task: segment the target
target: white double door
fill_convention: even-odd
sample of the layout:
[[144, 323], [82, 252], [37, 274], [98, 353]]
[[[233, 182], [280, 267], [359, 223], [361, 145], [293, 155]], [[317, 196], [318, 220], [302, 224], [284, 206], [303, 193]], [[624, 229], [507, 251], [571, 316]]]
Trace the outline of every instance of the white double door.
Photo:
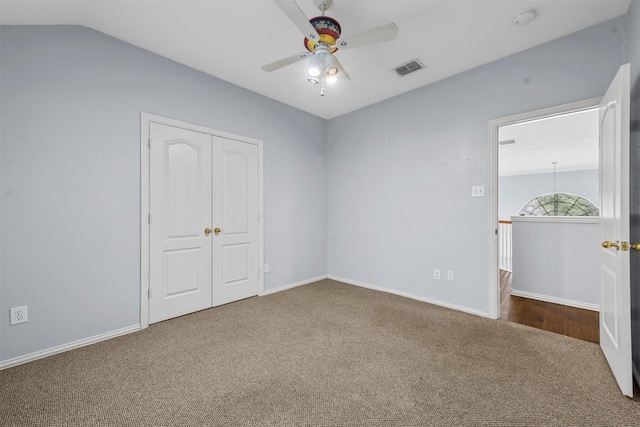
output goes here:
[[256, 295], [259, 288], [258, 207], [258, 149], [256, 145], [157, 123], [150, 123], [150, 177], [150, 219], [149, 324]]

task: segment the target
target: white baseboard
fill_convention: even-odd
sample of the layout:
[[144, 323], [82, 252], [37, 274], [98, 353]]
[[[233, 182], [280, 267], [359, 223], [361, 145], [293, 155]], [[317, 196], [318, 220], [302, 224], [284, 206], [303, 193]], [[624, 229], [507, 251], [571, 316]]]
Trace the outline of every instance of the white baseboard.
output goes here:
[[511, 295], [516, 296], [533, 299], [553, 303], [595, 311], [600, 312], [600, 305], [596, 304], [581, 302], [567, 299], [544, 295], [523, 291], [512, 289], [511, 291]]
[[135, 332], [140, 331], [140, 325], [138, 324], [127, 327], [102, 334], [83, 339], [66, 344], [28, 354], [3, 361], [0, 361], [0, 370], [6, 369], [15, 366], [40, 359], [46, 357], [75, 349], [120, 336]]
[[466, 307], [428, 298], [405, 292], [357, 281], [352, 280], [335, 276], [329, 275], [329, 279], [365, 288], [383, 292], [400, 296], [435, 305], [463, 312], [487, 318], [490, 317], [488, 313]]
[[[344, 283], [400, 296], [439, 306], [487, 318], [489, 317], [488, 313], [466, 307], [424, 297], [393, 289], [330, 275], [323, 275], [282, 286], [264, 291], [261, 296], [269, 295], [329, 278]], [[120, 336], [139, 331], [141, 326], [138, 324], [94, 336], [69, 343], [10, 359], [0, 362], [0, 370], [6, 369], [15, 366], [99, 342]], [[522, 291], [512, 290], [511, 295], [529, 298], [596, 311], [600, 311], [598, 305], [585, 303], [537, 294]], [[634, 365], [633, 370], [636, 381], [640, 384], [640, 374]]]
[[[0, 370], [5, 369], [22, 364], [85, 346], [141, 330], [141, 325], [137, 324], [128, 327], [65, 344], [3, 361], [0, 361]], [[323, 275], [317, 277], [293, 283], [276, 288], [264, 291], [261, 295], [262, 296], [278, 292], [326, 279], [328, 275]]]
[[319, 276], [305, 280], [285, 285], [275, 288], [266, 290], [259, 296], [264, 296], [294, 288], [300, 286], [308, 284], [329, 278], [326, 274], [321, 276]]

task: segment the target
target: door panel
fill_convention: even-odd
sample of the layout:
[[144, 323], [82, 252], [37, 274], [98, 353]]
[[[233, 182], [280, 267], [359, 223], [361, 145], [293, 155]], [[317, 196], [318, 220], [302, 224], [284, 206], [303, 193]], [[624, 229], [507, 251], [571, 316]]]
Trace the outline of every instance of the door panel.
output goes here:
[[205, 235], [204, 229], [211, 226], [212, 205], [211, 188], [211, 157], [212, 153], [211, 136], [151, 122], [150, 129], [151, 146], [150, 151], [150, 210], [151, 214], [150, 233], [150, 323], [156, 322], [211, 307], [211, 257], [212, 253], [211, 238]]
[[258, 150], [256, 145], [223, 138], [214, 137], [214, 222], [222, 230], [214, 239], [214, 259], [218, 260], [214, 274], [213, 298], [214, 306], [257, 295], [259, 283], [258, 248]]
[[166, 193], [166, 235], [167, 239], [191, 237], [197, 237], [201, 230], [200, 205], [203, 201], [203, 195], [198, 191], [203, 172], [202, 168], [207, 166], [201, 163], [206, 159], [201, 159], [204, 150], [194, 143], [184, 140], [178, 140], [165, 143], [164, 154]]
[[600, 332], [600, 345], [623, 394], [633, 397], [633, 384], [631, 354], [630, 264], [630, 254], [628, 250], [629, 234], [629, 130], [630, 67], [627, 63], [621, 67], [602, 100], [600, 106], [600, 180], [601, 202], [600, 234], [603, 245], [600, 249], [601, 293]]
[[164, 254], [164, 277], [165, 277], [163, 294], [167, 297], [172, 297], [198, 290], [198, 284], [202, 282], [198, 279], [198, 273], [200, 269], [200, 255], [201, 251], [197, 249], [183, 249], [181, 250], [167, 250]]
[[608, 308], [605, 310], [601, 310], [601, 314], [602, 318], [601, 323], [602, 329], [607, 334], [608, 338], [612, 343], [614, 347], [618, 347], [618, 338], [616, 304], [616, 273], [604, 265], [602, 267], [602, 306]]
[[225, 231], [225, 235], [238, 235], [242, 234], [246, 235], [250, 232], [249, 227], [249, 219], [251, 208], [249, 201], [249, 194], [251, 189], [249, 184], [251, 163], [253, 159], [243, 153], [231, 148], [231, 150], [221, 150], [222, 172], [220, 178], [222, 182], [222, 223]]
[[223, 263], [222, 267], [223, 277], [223, 286], [232, 285], [244, 281], [248, 281], [250, 278], [250, 274], [249, 261], [251, 260], [250, 251], [250, 245], [246, 244], [238, 244], [236, 245], [225, 245], [223, 248], [223, 253], [222, 257]]

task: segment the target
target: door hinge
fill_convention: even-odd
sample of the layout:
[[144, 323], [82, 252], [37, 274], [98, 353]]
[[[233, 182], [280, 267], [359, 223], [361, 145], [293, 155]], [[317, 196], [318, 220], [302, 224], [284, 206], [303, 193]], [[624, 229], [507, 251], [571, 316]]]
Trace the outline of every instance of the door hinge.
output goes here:
[[148, 148], [151, 149], [152, 143], [152, 141], [150, 137], [148, 140]]
[[149, 212], [148, 217], [148, 224], [151, 224], [152, 218], [151, 214]]
[[148, 299], [151, 299], [152, 295], [152, 290], [150, 287], [148, 290]]
[[495, 235], [498, 235], [498, 229], [495, 229]]
[[258, 211], [257, 218], [259, 222], [261, 218], [261, 215]]

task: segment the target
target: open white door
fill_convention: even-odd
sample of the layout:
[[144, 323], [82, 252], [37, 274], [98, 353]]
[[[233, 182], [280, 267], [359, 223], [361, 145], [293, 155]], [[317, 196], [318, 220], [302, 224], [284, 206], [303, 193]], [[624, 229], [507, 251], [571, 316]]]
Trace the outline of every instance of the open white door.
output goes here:
[[623, 394], [633, 397], [633, 385], [631, 347], [630, 269], [629, 238], [630, 234], [629, 191], [629, 149], [630, 127], [629, 109], [630, 99], [630, 64], [625, 64], [619, 70], [600, 104], [600, 183], [601, 205], [600, 231], [602, 246], [600, 253], [601, 297], [600, 322], [600, 345]]

